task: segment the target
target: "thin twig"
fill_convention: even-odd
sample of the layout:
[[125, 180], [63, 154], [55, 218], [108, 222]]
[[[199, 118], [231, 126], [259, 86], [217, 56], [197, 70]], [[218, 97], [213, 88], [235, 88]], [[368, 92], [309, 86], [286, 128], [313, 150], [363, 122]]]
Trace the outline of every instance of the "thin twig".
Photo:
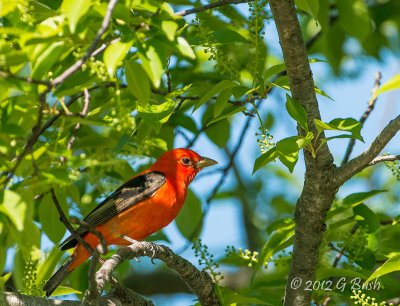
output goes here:
[[247, 3], [253, 0], [221, 0], [216, 2], [202, 6], [185, 10], [180, 11], [175, 13], [175, 15], [180, 16], [186, 16], [195, 13], [197, 13], [209, 10], [218, 7], [233, 4]]
[[[365, 121], [366, 121], [373, 110], [378, 97], [377, 92], [381, 83], [382, 74], [378, 71], [375, 77], [375, 79], [374, 86], [372, 90], [372, 94], [370, 99], [369, 99], [367, 108], [362, 116], [359, 121], [363, 126]], [[347, 163], [353, 150], [355, 144], [355, 140], [353, 137], [349, 142], [346, 152], [341, 164], [342, 166]]]
[[399, 161], [400, 159], [400, 155], [383, 155], [375, 158], [369, 163], [369, 166], [372, 166], [378, 164], [376, 163], [385, 162]]
[[84, 246], [85, 248], [89, 253], [89, 254], [93, 254], [94, 251], [92, 247], [77, 233], [68, 220], [61, 207], [53, 188], [50, 189], [52, 199], [55, 205], [60, 217], [61, 222], [62, 222], [70, 233], [79, 243], [80, 244]]
[[91, 56], [95, 57], [96, 56], [103, 52], [108, 46], [120, 41], [122, 39], [119, 37], [117, 38], [116, 38], [107, 43], [104, 43], [91, 54]]
[[72, 218], [71, 216], [70, 221], [73, 224], [77, 224], [81, 226], [83, 228], [97, 237], [100, 243], [99, 246], [100, 246], [99, 251], [99, 252], [101, 255], [105, 255], [108, 251], [108, 249], [106, 241], [103, 235], [89, 224], [83, 220], [73, 217]]
[[0, 77], [5, 78], [11, 78], [28, 83], [33, 84], [39, 85], [43, 85], [49, 87], [51, 87], [51, 82], [44, 80], [32, 79], [34, 78], [28, 77], [24, 77], [13, 74], [11, 72], [0, 70]]
[[35, 125], [32, 129], [32, 135], [28, 139], [20, 154], [15, 158], [15, 164], [7, 174], [6, 178], [2, 183], [4, 187], [4, 191], [6, 189], [9, 182], [14, 175], [22, 160], [26, 155], [30, 153], [34, 145], [39, 137], [42, 123], [43, 119], [43, 112], [47, 104], [46, 105], [45, 95], [41, 94], [39, 97], [39, 103], [37, 119]]
[[[84, 98], [83, 102], [84, 104], [82, 110], [79, 115], [82, 118], [86, 117], [88, 113], [89, 109], [90, 99], [90, 95], [88, 89], [84, 89]], [[67, 150], [71, 150], [74, 143], [76, 139], [77, 134], [81, 126], [81, 122], [77, 122], [73, 130], [70, 138], [67, 144]], [[65, 163], [68, 159], [64, 156], [62, 156], [61, 159], [62, 163]]]
[[111, 0], [108, 4], [107, 10], [100, 28], [97, 32], [95, 37], [93, 41], [81, 59], [80, 59], [67, 69], [60, 75], [54, 79], [50, 84], [54, 87], [62, 83], [70, 76], [79, 70], [84, 63], [91, 57], [96, 50], [96, 48], [102, 36], [107, 30], [110, 24], [111, 18], [112, 13], [116, 4], [118, 0]]

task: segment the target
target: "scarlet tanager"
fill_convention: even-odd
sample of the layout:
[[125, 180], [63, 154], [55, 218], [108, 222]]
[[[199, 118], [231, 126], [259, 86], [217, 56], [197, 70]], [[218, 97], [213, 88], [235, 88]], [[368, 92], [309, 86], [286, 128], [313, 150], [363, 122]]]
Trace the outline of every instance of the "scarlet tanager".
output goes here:
[[[107, 245], [127, 245], [131, 243], [122, 237], [126, 236], [135, 240], [142, 240], [161, 229], [174, 220], [184, 203], [186, 198], [188, 186], [202, 168], [218, 164], [214, 160], [204, 157], [189, 149], [174, 149], [165, 153], [149, 168], [126, 182], [104, 200], [83, 219], [86, 223], [102, 235]], [[46, 283], [43, 288], [48, 298], [54, 291], [73, 270], [87, 260], [92, 255], [77, 240], [70, 236], [60, 246], [60, 250], [67, 250], [71, 248], [75, 248], [70, 258]], [[82, 227], [77, 228], [77, 233], [94, 249], [100, 242], [96, 235], [88, 231], [87, 227]]]

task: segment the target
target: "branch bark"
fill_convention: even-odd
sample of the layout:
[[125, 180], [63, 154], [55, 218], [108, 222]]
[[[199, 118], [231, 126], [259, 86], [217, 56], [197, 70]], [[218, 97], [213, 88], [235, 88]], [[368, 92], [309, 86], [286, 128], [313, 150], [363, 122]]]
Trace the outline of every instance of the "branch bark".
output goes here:
[[[308, 151], [304, 151], [306, 170], [303, 190], [296, 205], [295, 214], [296, 225], [292, 261], [286, 288], [285, 305], [310, 305], [310, 292], [304, 289], [304, 283], [309, 280], [313, 281], [318, 264], [319, 250], [325, 228], [324, 222], [326, 214], [332, 203], [338, 186], [334, 184], [333, 177], [335, 167], [333, 163], [333, 158], [326, 143], [321, 146], [315, 159]], [[293, 98], [300, 102], [304, 107], [307, 113], [308, 125], [312, 134], [317, 135], [314, 119], [321, 119], [317, 99], [315, 93], [313, 80], [306, 49], [293, 0], [271, 0], [270, 5], [275, 21], [278, 32]], [[298, 289], [290, 285], [299, 278], [303, 283]], [[299, 128], [299, 134], [304, 132]], [[321, 134], [321, 138], [326, 137]]]
[[[189, 288], [198, 298], [201, 305], [206, 306], [221, 305], [215, 291], [215, 285], [209, 275], [205, 271], [200, 271], [187, 260], [175, 254], [172, 250], [165, 246], [143, 241], [141, 242], [137, 241], [129, 246], [119, 249], [116, 253], [103, 263], [95, 275], [94, 282], [98, 294], [95, 305], [110, 305], [133, 306], [153, 306], [152, 302], [145, 299], [133, 291], [122, 287], [115, 283], [109, 295], [101, 296], [107, 281], [112, 281], [112, 274], [116, 267], [120, 265], [123, 261], [143, 256], [146, 256], [163, 261], [170, 269], [176, 271]], [[31, 305], [32, 306], [46, 306], [61, 305], [66, 306], [81, 305], [80, 301], [57, 300], [25, 295], [13, 292], [0, 293], [0, 305], [13, 306]], [[90, 305], [90, 295], [87, 301]]]
[[372, 164], [376, 164], [377, 160], [374, 163], [374, 159], [378, 156], [378, 154], [382, 151], [386, 145], [397, 133], [400, 129], [400, 114], [395, 119], [391, 120], [388, 124], [376, 138], [368, 149], [358, 156], [349, 161], [348, 163], [338, 168], [335, 172], [336, 183], [341, 185], [351, 178], [356, 174], [360, 172], [364, 169]]
[[[47, 299], [35, 296], [30, 296], [18, 293], [12, 292], [7, 292], [1, 293], [0, 291], [0, 299], [1, 305], [12, 306], [57, 306], [76, 306], [81, 305], [81, 301], [76, 301], [53, 299]], [[111, 297], [101, 297], [99, 300], [98, 306], [108, 306], [112, 305], [125, 306], [134, 306], [139, 304], [127, 303], [123, 303], [120, 299]], [[151, 303], [147, 305], [152, 305]]]
[[191, 290], [192, 292], [196, 294], [200, 302], [203, 306], [210, 305], [220, 305], [220, 303], [214, 289], [215, 285], [210, 277], [206, 272], [200, 271], [187, 260], [175, 254], [172, 250], [165, 246], [159, 245], [149, 242], [142, 241], [142, 242], [137, 241], [129, 246], [119, 249], [117, 253], [104, 262], [104, 263], [96, 274], [97, 291], [101, 293], [107, 281], [109, 281], [112, 273], [115, 268], [125, 260], [127, 260], [142, 256], [149, 256], [154, 259], [158, 259], [164, 261], [168, 267], [176, 271]]

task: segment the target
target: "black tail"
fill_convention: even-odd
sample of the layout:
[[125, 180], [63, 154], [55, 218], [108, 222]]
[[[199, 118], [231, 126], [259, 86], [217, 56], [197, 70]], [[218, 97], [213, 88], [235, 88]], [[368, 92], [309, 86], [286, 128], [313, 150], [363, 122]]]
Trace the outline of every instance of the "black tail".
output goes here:
[[68, 261], [57, 270], [46, 283], [43, 288], [43, 291], [47, 292], [46, 293], [46, 297], [49, 297], [55, 290], [63, 281], [72, 271], [73, 270], [68, 270], [68, 268], [72, 262], [72, 256]]

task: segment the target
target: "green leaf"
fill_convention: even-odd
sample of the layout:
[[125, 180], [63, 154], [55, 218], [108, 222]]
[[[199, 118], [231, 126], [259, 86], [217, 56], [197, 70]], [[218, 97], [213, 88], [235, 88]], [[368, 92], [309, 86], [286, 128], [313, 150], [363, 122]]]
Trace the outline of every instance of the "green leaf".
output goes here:
[[207, 123], [207, 126], [211, 125], [221, 120], [229, 117], [235, 114], [243, 111], [247, 109], [243, 106], [232, 106], [230, 107], [225, 109], [222, 114], [215, 118], [211, 120]]
[[367, 282], [369, 282], [377, 278], [392, 272], [400, 270], [400, 253], [395, 253], [382, 265], [376, 269], [366, 281]]
[[339, 268], [330, 268], [320, 267], [319, 269], [318, 267], [316, 279], [321, 280], [322, 280], [333, 277], [341, 277], [358, 278], [365, 279], [369, 276], [367, 274], [362, 272], [363, 271], [356, 271], [347, 269]]
[[7, 215], [18, 231], [21, 232], [24, 228], [24, 224], [27, 213], [27, 208], [28, 210], [27, 204], [21, 195], [13, 191], [9, 190], [5, 190], [4, 193], [3, 204], [0, 205], [0, 211]]
[[346, 32], [350, 35], [356, 37], [362, 42], [370, 33], [372, 29], [372, 24], [371, 20], [369, 16], [368, 8], [364, 0], [337, 0], [336, 2], [337, 8], [339, 12], [338, 16], [339, 16], [337, 23]]
[[215, 117], [219, 116], [227, 105], [230, 97], [231, 97], [232, 93], [231, 87], [226, 89], [221, 91], [221, 92], [218, 96], [214, 105], [214, 117]]
[[123, 42], [119, 41], [117, 42], [109, 45], [104, 52], [103, 58], [108, 72], [110, 76], [113, 76], [115, 72], [117, 67], [121, 64], [122, 60], [125, 58], [126, 54], [129, 50], [132, 45], [132, 41], [127, 42]]
[[260, 253], [258, 265], [258, 268], [261, 268], [270, 258], [274, 254], [279, 250], [280, 250], [280, 246], [284, 245], [288, 241], [294, 236], [294, 230], [295, 226], [294, 222], [293, 222], [281, 227], [277, 230], [271, 235], [266, 243], [263, 247]]
[[0, 297], [2, 293], [5, 285], [7, 281], [8, 281], [11, 276], [11, 272], [5, 274], [1, 276], [0, 277]]
[[271, 305], [270, 303], [265, 301], [265, 300], [258, 297], [252, 296], [251, 292], [247, 294], [243, 293], [239, 293], [233, 290], [226, 287], [219, 287], [220, 294], [222, 299], [223, 299], [223, 305]]
[[174, 111], [175, 103], [173, 100], [168, 100], [161, 104], [157, 105], [153, 105], [149, 104], [141, 106], [141, 104], [137, 107], [140, 117], [158, 133], [160, 131], [162, 124], [166, 123], [173, 112]]
[[168, 39], [169, 41], [173, 41], [175, 39], [175, 35], [178, 28], [178, 24], [175, 22], [171, 20], [163, 20], [161, 23], [161, 28], [164, 33]]
[[61, 42], [57, 42], [52, 44], [47, 48], [45, 50], [42, 54], [40, 54], [35, 63], [32, 69], [32, 78], [37, 79], [41, 79], [45, 74], [49, 72], [49, 70], [53, 65], [55, 63], [58, 61], [64, 49], [64, 43], [62, 40]]
[[187, 41], [182, 37], [178, 37], [177, 39], [178, 45], [178, 50], [181, 54], [181, 55], [190, 59], [195, 59], [196, 57], [196, 56], [193, 50]]
[[202, 211], [201, 202], [193, 191], [189, 190], [185, 203], [175, 220], [177, 226], [179, 230], [185, 238], [190, 239], [197, 237], [200, 232], [201, 228], [202, 221], [203, 215]]
[[325, 97], [333, 101], [334, 101], [333, 98], [332, 98], [323, 90], [315, 86], [314, 89], [316, 93]]
[[276, 150], [279, 157], [279, 160], [287, 167], [290, 172], [293, 172], [294, 167], [296, 164], [298, 160], [298, 153], [300, 149], [300, 148], [297, 142], [301, 137], [299, 136], [292, 136], [294, 137], [289, 137], [284, 139], [280, 141], [276, 144]]
[[261, 168], [270, 162], [275, 160], [278, 156], [277, 152], [275, 147], [266, 152], [256, 159], [253, 167], [253, 171], [252, 174], [253, 174]]
[[218, 30], [211, 33], [210, 36], [211, 39], [218, 43], [225, 44], [233, 43], [235, 42], [248, 43], [248, 40], [242, 36], [242, 35], [235, 31], [227, 29], [222, 29], [224, 30]]
[[0, 4], [0, 16], [3, 17], [7, 15], [7, 14], [11, 12], [17, 7], [18, 3], [17, 1], [1, 1]]
[[[226, 146], [230, 136], [230, 124], [227, 119], [223, 119], [209, 126], [205, 129], [205, 133], [209, 139], [213, 142], [218, 146], [222, 148]], [[202, 119], [202, 123], [205, 127], [209, 121], [212, 120], [213, 109], [213, 105], [209, 105], [203, 115]]]
[[166, 64], [165, 46], [159, 41], [155, 40], [151, 40], [151, 41], [147, 43], [142, 47], [140, 52], [138, 52], [140, 60], [141, 60], [143, 69], [145, 70], [154, 87], [158, 89], [161, 83], [161, 78], [164, 72], [164, 68]]
[[232, 95], [236, 98], [234, 99], [238, 99], [240, 98], [246, 94], [248, 94], [254, 91], [254, 88], [250, 88], [246, 86], [239, 85], [232, 88]]
[[297, 101], [287, 94], [286, 97], [286, 108], [291, 117], [306, 131], [308, 132], [309, 130], [307, 120], [307, 115], [306, 111], [302, 105]]
[[13, 52], [9, 52], [1, 54], [0, 55], [0, 66], [14, 66], [19, 65], [27, 61], [28, 61], [28, 57], [26, 53], [23, 51], [11, 51]]
[[357, 139], [361, 141], [363, 141], [363, 139], [361, 135], [361, 131], [362, 125], [360, 122], [353, 118], [338, 118], [334, 119], [328, 123], [326, 123], [320, 120], [314, 118], [314, 122], [319, 133], [320, 133], [324, 130], [335, 130], [346, 131], [351, 133], [351, 137]]
[[126, 66], [126, 76], [128, 84], [128, 88], [133, 95], [137, 98], [142, 105], [148, 104], [150, 96], [150, 83], [146, 73], [141, 66], [137, 62], [129, 61]]
[[398, 89], [400, 88], [400, 74], [397, 74], [386, 82], [377, 90], [376, 95], [379, 95], [385, 92]]
[[370, 198], [378, 194], [385, 192], [387, 192], [387, 190], [370, 190], [372, 191], [365, 192], [353, 193], [346, 197], [342, 200], [342, 205], [345, 206], [349, 207], [350, 206], [354, 207], [360, 204], [369, 198]]
[[37, 274], [36, 283], [37, 285], [41, 285], [44, 281], [50, 278], [53, 273], [55, 268], [57, 264], [60, 260], [63, 254], [63, 251], [62, 253], [56, 245], [48, 254], [47, 252], [45, 259], [38, 265], [37, 270]]
[[58, 286], [56, 290], [53, 292], [51, 296], [53, 297], [58, 296], [74, 294], [81, 294], [82, 292], [78, 290], [74, 289], [70, 287], [64, 286]]
[[196, 124], [192, 117], [191, 117], [187, 115], [183, 115], [179, 114], [180, 115], [175, 115], [170, 117], [169, 123], [173, 125], [174, 126], [179, 126], [184, 128], [193, 133], [197, 133], [198, 131]]
[[279, 64], [269, 67], [264, 73], [264, 79], [267, 80], [271, 78], [273, 76], [277, 75], [277, 74], [282, 72], [286, 70], [286, 65], [284, 64]]
[[222, 91], [233, 87], [238, 85], [236, 83], [230, 80], [223, 80], [217, 84], [212, 88], [206, 94], [202, 96], [196, 104], [193, 110], [194, 111], [211, 99], [216, 95]]
[[[64, 225], [60, 220], [60, 216], [51, 198], [50, 194], [46, 194], [40, 203], [38, 213], [39, 217], [39, 221], [40, 221], [42, 225], [42, 229], [47, 236], [53, 243], [58, 244], [63, 237], [65, 233], [66, 229]], [[62, 197], [58, 193], [57, 197], [64, 212], [67, 213], [68, 207]]]
[[298, 7], [299, 8], [304, 11], [306, 12], [316, 20], [318, 19], [319, 5], [319, 0], [296, 0], [295, 2]]
[[60, 10], [64, 13], [65, 13], [69, 21], [69, 25], [71, 33], [75, 33], [76, 27], [79, 21], [88, 11], [92, 4], [92, 0], [64, 0]]
[[377, 231], [380, 227], [380, 223], [379, 219], [375, 213], [367, 206], [364, 204], [360, 204], [354, 207], [353, 208], [353, 212], [358, 224], [362, 226], [368, 233], [372, 233]]
[[281, 228], [288, 228], [290, 225], [294, 223], [294, 219], [292, 218], [282, 218], [284, 219], [280, 219], [276, 220], [269, 224], [267, 228], [266, 227], [266, 232], [269, 234], [271, 234], [275, 231], [279, 230]]

